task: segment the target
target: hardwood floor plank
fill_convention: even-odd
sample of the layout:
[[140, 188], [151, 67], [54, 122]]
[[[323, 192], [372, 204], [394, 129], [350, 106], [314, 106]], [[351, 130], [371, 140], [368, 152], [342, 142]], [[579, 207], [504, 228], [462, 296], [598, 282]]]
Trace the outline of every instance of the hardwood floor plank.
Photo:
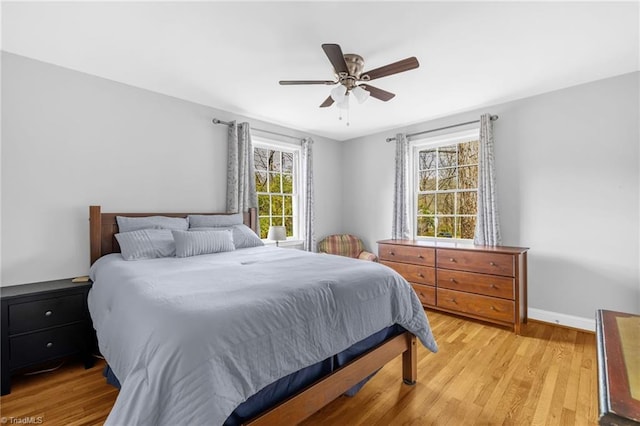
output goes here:
[[[517, 336], [510, 330], [441, 313], [427, 311], [440, 351], [435, 354], [418, 345], [418, 382], [414, 387], [402, 384], [400, 356], [389, 363], [354, 397], [340, 397], [305, 421], [303, 425], [377, 426], [400, 425], [548, 425], [597, 425], [597, 375], [595, 335], [532, 321], [523, 327], [522, 335]], [[117, 397], [117, 390], [106, 383], [101, 373], [104, 362], [100, 360], [94, 368], [85, 371], [80, 363], [71, 362], [62, 366], [59, 370], [34, 376], [18, 376], [12, 382], [12, 393], [0, 398], [0, 415], [7, 418], [41, 417], [44, 425], [102, 425]]]

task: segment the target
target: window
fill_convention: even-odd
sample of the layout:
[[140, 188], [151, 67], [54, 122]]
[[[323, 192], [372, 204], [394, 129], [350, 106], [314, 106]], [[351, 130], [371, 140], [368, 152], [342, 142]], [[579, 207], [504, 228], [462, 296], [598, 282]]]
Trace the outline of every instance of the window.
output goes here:
[[415, 190], [414, 198], [416, 238], [432, 237], [458, 239], [473, 239], [475, 228], [477, 208], [478, 170], [478, 129], [471, 132], [452, 134], [442, 137], [417, 141], [413, 147]]
[[256, 189], [258, 196], [258, 214], [260, 225], [260, 237], [266, 240], [269, 226], [285, 226], [287, 238], [299, 239], [298, 200], [298, 176], [300, 152], [300, 148], [286, 144], [254, 139], [254, 161], [255, 167]]

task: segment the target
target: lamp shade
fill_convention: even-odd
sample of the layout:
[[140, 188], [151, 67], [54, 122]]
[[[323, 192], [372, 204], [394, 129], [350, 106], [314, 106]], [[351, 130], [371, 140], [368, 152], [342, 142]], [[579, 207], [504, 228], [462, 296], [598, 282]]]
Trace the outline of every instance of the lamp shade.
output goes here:
[[355, 86], [351, 91], [355, 97], [357, 101], [361, 104], [367, 100], [370, 94], [370, 92], [366, 90], [359, 86]]
[[347, 90], [345, 86], [341, 84], [340, 84], [330, 91], [330, 95], [333, 100], [337, 103], [338, 103], [342, 102], [345, 97]]
[[269, 229], [267, 239], [277, 241], [282, 241], [286, 240], [286, 228], [283, 226], [270, 226]]

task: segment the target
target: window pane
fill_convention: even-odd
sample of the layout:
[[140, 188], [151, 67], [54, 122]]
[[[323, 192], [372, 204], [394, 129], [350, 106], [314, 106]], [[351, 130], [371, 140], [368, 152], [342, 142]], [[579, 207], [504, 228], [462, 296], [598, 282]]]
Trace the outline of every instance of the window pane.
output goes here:
[[454, 217], [446, 217], [438, 216], [437, 225], [437, 236], [444, 238], [453, 238], [454, 232]]
[[286, 233], [287, 237], [292, 237], [293, 235], [293, 217], [289, 216], [285, 216], [284, 219], [284, 225], [286, 229]]
[[293, 193], [293, 175], [284, 174], [282, 176], [281, 174], [282, 182], [282, 192], [290, 194]]
[[419, 172], [420, 179], [419, 186], [419, 191], [428, 191], [436, 189], [436, 171], [434, 170], [429, 171]]
[[281, 170], [280, 166], [281, 164], [281, 152], [279, 151], [270, 150], [269, 153], [269, 170], [272, 171], [280, 172]]
[[261, 216], [266, 216], [270, 215], [270, 199], [269, 195], [258, 195], [258, 215]]
[[478, 170], [477, 166], [468, 166], [464, 167], [459, 167], [459, 173], [460, 189], [474, 189], [478, 187]]
[[285, 173], [293, 173], [293, 155], [295, 154], [288, 152], [282, 152], [282, 171]]
[[266, 172], [256, 171], [256, 191], [259, 192], [266, 192], [268, 191], [267, 182], [267, 174]]
[[478, 164], [478, 140], [459, 144], [458, 147], [459, 152], [458, 157], [459, 165], [463, 165]]
[[438, 190], [446, 190], [457, 189], [457, 183], [456, 168], [448, 168], [444, 169], [438, 169]]
[[269, 151], [265, 149], [261, 148], [254, 148], [254, 158], [255, 170], [267, 170], [269, 162]]
[[467, 215], [475, 215], [477, 211], [477, 191], [472, 191], [470, 192], [461, 192], [457, 194], [458, 199], [457, 202], [457, 209], [456, 214]]
[[473, 239], [475, 230], [476, 218], [474, 215], [469, 217], [459, 217], [458, 220], [460, 223], [460, 238], [465, 239]]
[[453, 215], [455, 212], [454, 207], [455, 193], [437, 193], [437, 215]]
[[438, 167], [451, 167], [457, 165], [457, 152], [456, 145], [451, 146], [443, 147], [438, 149]]
[[418, 197], [417, 213], [420, 215], [425, 214], [435, 214], [435, 194], [419, 194]]
[[281, 182], [281, 175], [277, 173], [269, 173], [269, 192], [271, 192], [280, 193], [281, 191], [280, 180]]
[[292, 196], [284, 196], [284, 215], [290, 216], [293, 215], [293, 200]]
[[259, 218], [260, 226], [260, 238], [265, 239], [266, 239], [268, 235], [268, 231], [270, 224], [270, 218], [268, 217], [261, 217]]
[[271, 199], [271, 212], [272, 216], [281, 216], [283, 213], [284, 197], [282, 196], [272, 196]]
[[433, 216], [418, 216], [417, 221], [417, 236], [426, 237], [435, 237], [435, 221]]
[[435, 169], [436, 165], [435, 164], [436, 154], [436, 150], [430, 150], [426, 151], [419, 151], [419, 170]]
[[272, 225], [275, 226], [282, 226], [283, 224], [283, 219], [282, 217], [278, 217], [274, 216], [273, 218], [272, 216]]

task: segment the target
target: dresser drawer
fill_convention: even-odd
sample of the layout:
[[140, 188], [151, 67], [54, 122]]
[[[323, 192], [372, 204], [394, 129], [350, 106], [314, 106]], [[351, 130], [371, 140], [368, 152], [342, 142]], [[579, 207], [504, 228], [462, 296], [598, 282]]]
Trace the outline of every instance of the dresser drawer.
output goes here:
[[428, 266], [435, 266], [435, 251], [433, 248], [429, 248], [414, 246], [405, 246], [390, 244], [379, 244], [378, 257], [382, 260], [397, 262], [403, 262]]
[[437, 284], [439, 288], [443, 288], [462, 291], [507, 299], [514, 299], [514, 290], [515, 280], [510, 277], [499, 276], [457, 271], [437, 269]]
[[87, 329], [87, 324], [84, 322], [71, 325], [59, 327], [39, 332], [31, 333], [15, 337], [9, 338], [10, 350], [10, 364], [12, 368], [71, 354], [83, 351], [85, 348]]
[[491, 297], [438, 288], [437, 291], [437, 306], [442, 308], [483, 317], [490, 319], [512, 323], [514, 322], [514, 301]]
[[381, 263], [392, 268], [405, 278], [408, 281], [422, 284], [435, 285], [436, 283], [436, 278], [435, 269], [432, 267], [410, 264], [385, 261], [381, 261]]
[[436, 305], [436, 288], [432, 286], [423, 285], [412, 283], [411, 284], [418, 297], [423, 305], [427, 305], [434, 306]]
[[508, 254], [466, 251], [460, 250], [437, 249], [437, 267], [441, 268], [458, 270], [514, 277], [515, 264], [513, 255]]
[[38, 300], [10, 305], [8, 310], [9, 320], [9, 334], [15, 334], [54, 326], [82, 320], [86, 317], [84, 297], [82, 293], [60, 297]]

